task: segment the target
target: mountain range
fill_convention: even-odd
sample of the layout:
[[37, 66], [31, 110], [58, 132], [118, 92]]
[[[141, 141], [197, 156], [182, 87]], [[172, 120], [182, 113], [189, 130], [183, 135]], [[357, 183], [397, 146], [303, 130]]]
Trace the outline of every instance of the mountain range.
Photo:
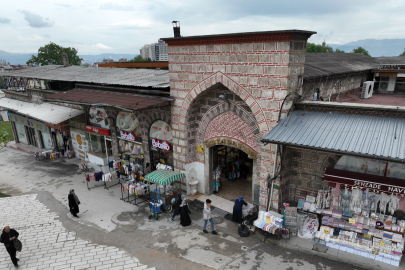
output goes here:
[[[94, 62], [100, 62], [104, 60], [105, 59], [113, 59], [117, 61], [121, 58], [125, 58], [129, 60], [134, 58], [134, 57], [138, 55], [139, 54], [121, 54], [107, 53], [103, 53], [105, 54], [91, 55], [79, 55], [80, 57], [84, 59], [84, 61], [82, 62], [86, 62], [91, 64]], [[24, 64], [30, 59], [32, 55], [37, 55], [37, 53], [29, 53], [25, 54], [15, 53], [5, 52], [7, 51], [0, 50], [0, 60], [4, 60], [9, 63], [13, 65]]]
[[327, 46], [331, 46], [335, 51], [337, 48], [346, 52], [350, 52], [354, 49], [360, 47], [364, 48], [369, 52], [371, 56], [375, 57], [386, 56], [399, 56], [399, 54], [403, 53], [405, 49], [405, 39], [383, 39], [379, 40], [375, 39], [364, 39], [366, 40], [361, 40], [350, 42], [346, 44], [341, 45], [335, 44], [326, 44]]

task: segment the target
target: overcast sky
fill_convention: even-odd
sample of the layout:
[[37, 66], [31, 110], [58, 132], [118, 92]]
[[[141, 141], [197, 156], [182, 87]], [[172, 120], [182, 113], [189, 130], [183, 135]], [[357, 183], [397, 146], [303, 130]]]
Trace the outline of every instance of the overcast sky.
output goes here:
[[28, 53], [37, 52], [38, 48], [52, 41], [62, 46], [78, 48], [80, 54], [119, 53], [138, 54], [143, 44], [156, 42], [159, 38], [173, 36], [171, 21], [176, 20], [181, 21], [181, 32], [183, 36], [240, 32], [265, 31], [291, 29], [310, 30], [319, 33], [311, 38], [310, 42], [321, 43], [325, 38], [327, 43], [341, 44], [362, 39], [405, 38], [404, 30], [405, 20], [403, 13], [405, 9], [405, 1], [347, 0], [334, 1], [316, 0], [200, 0], [169, 0], [97, 1], [93, 0], [47, 1], [42, 0], [30, 1], [15, 0], [4, 2], [0, 11], [0, 50], [17, 53]]

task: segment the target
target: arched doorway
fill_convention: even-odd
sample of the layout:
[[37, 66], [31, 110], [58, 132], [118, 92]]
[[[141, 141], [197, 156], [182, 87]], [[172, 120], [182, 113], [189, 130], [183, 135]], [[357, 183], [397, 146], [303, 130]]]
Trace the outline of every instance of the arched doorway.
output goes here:
[[257, 167], [257, 154], [248, 146], [236, 140], [222, 137], [218, 138], [214, 138], [206, 142], [205, 144], [208, 149], [208, 154], [205, 161], [206, 167], [211, 171], [208, 183], [209, 185], [209, 193], [213, 193], [229, 200], [234, 200], [242, 196], [244, 197], [245, 201], [252, 203], [254, 200], [254, 183]]

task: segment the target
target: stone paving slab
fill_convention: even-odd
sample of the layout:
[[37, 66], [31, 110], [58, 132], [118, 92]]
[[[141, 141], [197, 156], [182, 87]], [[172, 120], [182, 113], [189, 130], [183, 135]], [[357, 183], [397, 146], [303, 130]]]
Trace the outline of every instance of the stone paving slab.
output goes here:
[[[75, 232], [69, 232], [63, 227], [56, 214], [50, 212], [45, 205], [38, 201], [35, 194], [31, 195], [25, 195], [0, 199], [2, 210], [0, 213], [1, 227], [8, 226], [17, 230], [20, 234], [19, 238], [23, 245], [23, 249], [21, 253], [16, 253], [19, 260], [20, 269], [47, 269], [51, 270], [64, 269], [115, 269], [146, 269], [151, 270], [156, 268], [149, 268], [145, 265], [140, 264], [138, 259], [127, 255], [124, 251], [119, 250], [118, 248], [95, 244], [77, 238]], [[0, 270], [11, 269], [15, 269], [3, 244], [0, 250], [0, 258], [7, 258], [0, 261]]]

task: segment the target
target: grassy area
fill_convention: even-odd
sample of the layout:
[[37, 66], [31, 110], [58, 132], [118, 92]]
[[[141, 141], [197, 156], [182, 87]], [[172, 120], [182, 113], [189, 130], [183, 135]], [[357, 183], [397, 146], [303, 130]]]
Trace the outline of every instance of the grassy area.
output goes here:
[[1, 121], [0, 124], [0, 130], [4, 129], [3, 128], [7, 131], [9, 135], [9, 139], [12, 140], [13, 140], [13, 135], [11, 125], [12, 124], [8, 121]]
[[0, 198], [6, 197], [10, 197], [10, 195], [7, 195], [3, 193], [0, 193]]

